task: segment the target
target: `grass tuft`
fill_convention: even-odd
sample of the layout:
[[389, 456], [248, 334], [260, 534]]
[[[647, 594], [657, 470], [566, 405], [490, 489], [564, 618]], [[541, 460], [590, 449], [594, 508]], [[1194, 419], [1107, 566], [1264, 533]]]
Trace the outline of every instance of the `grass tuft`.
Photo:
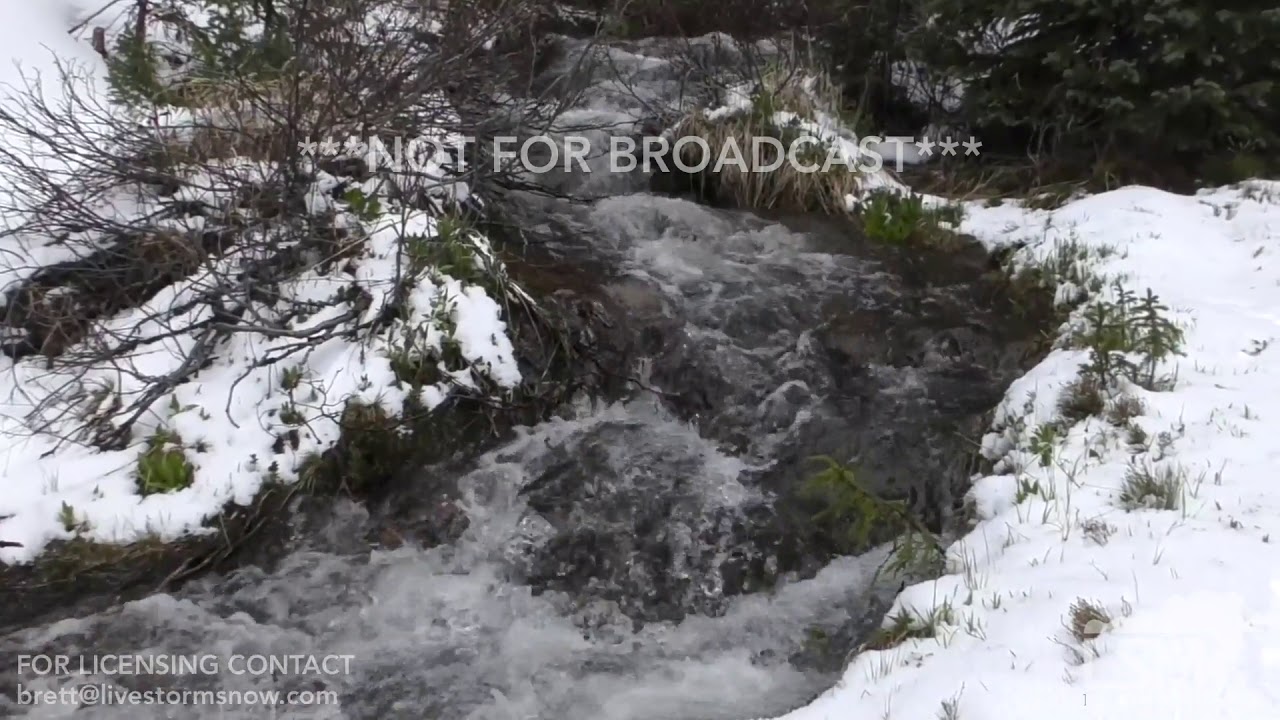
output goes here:
[[1151, 462], [1130, 462], [1123, 480], [1120, 498], [1121, 505], [1127, 510], [1149, 509], [1162, 510], [1176, 510], [1181, 506], [1187, 483], [1186, 470], [1176, 465], [1164, 465], [1156, 468]]
[[864, 645], [864, 649], [879, 651], [891, 649], [911, 639], [927, 639], [937, 637], [939, 626], [955, 624], [955, 614], [950, 604], [944, 603], [925, 613], [903, 609], [888, 617], [888, 623], [877, 629]]
[[1059, 415], [1071, 425], [1090, 417], [1101, 416], [1106, 410], [1105, 386], [1098, 377], [1087, 373], [1081, 375], [1064, 387], [1058, 402], [1057, 410]]
[[1083, 643], [1097, 638], [1111, 626], [1112, 618], [1100, 604], [1079, 597], [1069, 610], [1069, 616], [1068, 629], [1076, 640]]
[[[798, 212], [816, 212], [836, 216], [849, 214], [849, 198], [861, 195], [862, 183], [857, 168], [838, 163], [826, 164], [829, 146], [807, 145], [794, 152], [795, 164], [785, 154], [803, 134], [797, 127], [779, 127], [772, 118], [754, 112], [726, 118], [708, 119], [703, 113], [695, 113], [681, 122], [675, 131], [676, 137], [697, 137], [702, 139], [713, 156], [704, 158], [700, 145], [692, 143], [677, 148], [680, 164], [688, 168], [705, 167], [701, 173], [689, 179], [695, 191], [720, 203], [744, 208]], [[771, 138], [780, 142], [785, 152], [780, 156], [772, 144], [760, 144], [759, 158], [749, 157], [757, 143], [756, 138]], [[744, 156], [745, 167], [729, 160], [737, 157], [726, 150], [731, 147], [737, 147]], [[810, 172], [796, 167], [797, 163], [817, 170]]]
[[1103, 520], [1098, 518], [1091, 518], [1081, 522], [1081, 528], [1085, 538], [1099, 546], [1103, 546], [1107, 545], [1112, 535], [1116, 532], [1116, 528]]
[[1128, 427], [1133, 419], [1141, 416], [1146, 411], [1145, 404], [1140, 398], [1126, 394], [1122, 394], [1112, 399], [1108, 405], [1105, 414], [1105, 419], [1111, 424], [1117, 427]]

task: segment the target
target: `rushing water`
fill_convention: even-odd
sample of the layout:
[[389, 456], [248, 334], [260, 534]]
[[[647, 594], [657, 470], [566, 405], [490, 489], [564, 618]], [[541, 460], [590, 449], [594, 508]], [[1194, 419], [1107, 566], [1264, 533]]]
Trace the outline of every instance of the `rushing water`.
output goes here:
[[[523, 198], [529, 233], [569, 263], [580, 257], [607, 269], [599, 281], [630, 313], [637, 332], [657, 330], [648, 367], [637, 369], [658, 392], [603, 406], [580, 406], [469, 463], [465, 468], [424, 468], [424, 478], [447, 473], [470, 523], [457, 541], [429, 549], [368, 550], [363, 540], [374, 519], [364, 507], [341, 502], [271, 571], [249, 567], [104, 612], [0, 637], [0, 667], [13, 671], [16, 653], [351, 655], [350, 674], [246, 675], [224, 670], [216, 676], [114, 678], [123, 688], [334, 690], [340, 705], [260, 708], [138, 706], [30, 709], [26, 717], [334, 718], [380, 720], [744, 720], [781, 714], [829, 687], [854, 636], [877, 620], [891, 589], [871, 582], [881, 555], [833, 560], [793, 545], [801, 526], [772, 504], [805, 474], [804, 459], [819, 453], [852, 456], [882, 485], [925, 483], [948, 467], [950, 424], [989, 407], [999, 384], [976, 370], [991, 339], [968, 301], [947, 289], [909, 291], [878, 262], [856, 256], [851, 238], [648, 193], [644, 173], [609, 174], [596, 159], [591, 172], [543, 178], [549, 185], [598, 199], [583, 204]], [[660, 42], [604, 50], [610, 62], [587, 81], [583, 101], [563, 121], [620, 127], [594, 131], [598, 139], [632, 132], [631, 121], [682, 101], [688, 72]], [[50, 689], [106, 678], [76, 677], [22, 678], [27, 688]], [[0, 712], [22, 713], [15, 696], [0, 696]], [[568, 58], [547, 73], [567, 79]]]
[[[738, 504], [748, 492], [734, 479], [742, 466], [654, 408], [639, 404], [606, 408], [584, 420], [547, 423], [484, 459], [461, 481], [472, 523], [462, 541], [428, 551], [412, 549], [349, 555], [316, 551], [293, 554], [271, 575], [252, 569], [203, 583], [176, 596], [156, 595], [93, 618], [67, 621], [5, 641], [5, 652], [192, 654], [282, 654], [352, 655], [351, 675], [270, 678], [261, 676], [123, 677], [118, 682], [133, 689], [179, 686], [200, 689], [334, 689], [342, 692], [342, 708], [300, 707], [280, 709], [277, 717], [524, 720], [528, 718], [677, 719], [744, 718], [781, 712], [821, 690], [828, 679], [819, 673], [805, 674], [787, 664], [818, 625], [832, 630], [848, 620], [849, 609], [862, 608], [871, 560], [841, 560], [811, 580], [782, 587], [776, 594], [743, 597], [718, 618], [690, 617], [682, 623], [651, 623], [635, 634], [630, 621], [607, 603], [578, 603], [565, 594], [547, 592], [535, 597], [529, 587], [511, 581], [511, 569], [544, 531], [516, 492], [546, 457], [549, 447], [611, 427], [629, 427], [631, 446], [609, 445], [619, 463], [641, 459], [653, 464], [679, 464], [689, 475], [696, 502], [714, 506]], [[261, 711], [190, 707], [173, 716], [171, 707], [86, 708], [86, 717], [264, 717]], [[357, 537], [363, 511], [348, 506], [342, 531]]]

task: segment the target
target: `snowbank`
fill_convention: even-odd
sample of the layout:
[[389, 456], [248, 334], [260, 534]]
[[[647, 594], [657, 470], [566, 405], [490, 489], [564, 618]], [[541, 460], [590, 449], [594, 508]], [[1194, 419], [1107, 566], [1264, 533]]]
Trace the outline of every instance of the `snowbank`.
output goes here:
[[[18, 0], [0, 0], [0, 45], [6, 55], [0, 55], [0, 94], [6, 112], [28, 117], [34, 130], [48, 127], [39, 116], [29, 116], [10, 98], [24, 94], [30, 89], [38, 91], [49, 106], [56, 107], [65, 102], [67, 88], [62, 79], [63, 70], [73, 77], [72, 86], [82, 90], [99, 89], [106, 76], [105, 62], [89, 46], [67, 32], [96, 9], [90, 0], [43, 0], [39, 3], [25, 3]], [[30, 266], [61, 261], [74, 257], [74, 252], [65, 247], [51, 246], [24, 238], [0, 237], [0, 288], [31, 273]], [[0, 146], [19, 153], [33, 148], [29, 138], [16, 136], [7, 127], [0, 126]], [[68, 168], [66, 159], [40, 149], [32, 159], [46, 167]], [[23, 188], [13, 188], [0, 173], [0, 196], [21, 198]], [[0, 232], [18, 227], [22, 217], [0, 216]], [[6, 199], [3, 204], [10, 207], [17, 204]], [[14, 251], [23, 253], [15, 258]]]
[[[18, 0], [0, 0], [0, 12], [6, 21], [0, 27], [0, 45], [9, 55], [0, 67], [0, 83], [7, 89], [25, 87], [24, 78], [37, 81], [51, 99], [59, 96], [61, 86], [57, 73], [58, 62], [80, 67], [98, 79], [105, 79], [105, 64], [89, 45], [68, 32], [101, 6], [89, 0], [46, 0], [37, 4], [22, 2]], [[105, 17], [112, 17], [109, 10]]]
[[[1280, 562], [1280, 442], [1280, 205], [1280, 183], [1257, 182], [1189, 197], [1137, 186], [1083, 199], [1054, 211], [1028, 211], [1012, 205], [968, 208], [963, 230], [994, 246], [1026, 241], [1016, 261], [1043, 261], [1068, 242], [1095, 249], [1095, 269], [1140, 294], [1151, 287], [1186, 329], [1185, 356], [1176, 360], [1176, 386], [1162, 393], [1130, 388], [1146, 408], [1134, 421], [1148, 441], [1136, 447], [1122, 430], [1096, 417], [1082, 421], [1054, 443], [1051, 461], [1043, 464], [1027, 450], [1038, 427], [1055, 419], [1056, 400], [1084, 359], [1080, 351], [1057, 349], [1009, 390], [984, 447], [998, 474], [978, 479], [971, 494], [978, 525], [951, 550], [950, 576], [905, 589], [898, 606], [924, 614], [948, 605], [952, 615], [932, 637], [855, 657], [838, 686], [785, 720], [870, 718], [1010, 720], [1095, 717], [1131, 720], [1280, 717]], [[1124, 509], [1118, 499], [1130, 463], [1173, 469], [1182, 480], [1177, 510]], [[1070, 631], [1072, 605], [1083, 598], [1111, 617], [1097, 638], [1081, 640]]]
[[[103, 418], [155, 387], [154, 378], [187, 374], [205, 323], [215, 319], [211, 302], [195, 302], [229, 277], [297, 241], [248, 237], [185, 279], [167, 287], [140, 306], [96, 321], [89, 338], [113, 337], [120, 346], [136, 341], [134, 349], [87, 368], [49, 367], [40, 355], [16, 361], [0, 356], [0, 540], [21, 545], [0, 549], [0, 562], [32, 561], [51, 541], [73, 539], [122, 543], [147, 538], [169, 541], [190, 533], [212, 532], [202, 526], [230, 503], [248, 505], [266, 482], [293, 482], [307, 463], [339, 440], [342, 409], [352, 400], [398, 415], [408, 403], [431, 410], [455, 392], [507, 393], [521, 381], [500, 298], [484, 288], [513, 292], [484, 237], [460, 223], [445, 224], [427, 212], [387, 207], [368, 216], [368, 198], [379, 198], [388, 182], [411, 181], [377, 176], [361, 184], [317, 171], [308, 201], [313, 214], [333, 214], [339, 224], [360, 223], [350, 255], [338, 271], [315, 258], [309, 270], [280, 282], [275, 300], [246, 299], [248, 323], [266, 331], [229, 331], [191, 380], [162, 394], [133, 425], [129, 448], [103, 452], [85, 443], [60, 441], [91, 418]], [[32, 6], [7, 1], [6, 47], [26, 60], [48, 58], [40, 68], [50, 97], [59, 90], [53, 56], [80, 59], [100, 73], [103, 63], [85, 46], [66, 35], [78, 8], [62, 3]], [[46, 264], [68, 259], [71, 245], [47, 246], [48, 237], [0, 238], [0, 291]], [[191, 468], [189, 485], [163, 492], [141, 493], [138, 475], [152, 440], [162, 449], [176, 445]], [[228, 159], [225, 174], [184, 188], [180, 199], [217, 207], [235, 188], [232, 179], [267, 172], [256, 160]], [[367, 330], [408, 287], [398, 318], [378, 332]], [[185, 234], [205, 230], [204, 217], [181, 217], [165, 227]], [[327, 324], [361, 332], [334, 332], [310, 343], [304, 333]], [[435, 189], [457, 200], [466, 200], [462, 184]], [[419, 370], [411, 384], [397, 370], [397, 361]], [[140, 213], [148, 201], [137, 198], [119, 212]], [[449, 253], [449, 273], [430, 264], [443, 252]], [[11, 138], [0, 138], [17, 155], [24, 149]], [[360, 214], [349, 199], [351, 192], [364, 199]], [[22, 92], [22, 84], [10, 77], [11, 92]]]

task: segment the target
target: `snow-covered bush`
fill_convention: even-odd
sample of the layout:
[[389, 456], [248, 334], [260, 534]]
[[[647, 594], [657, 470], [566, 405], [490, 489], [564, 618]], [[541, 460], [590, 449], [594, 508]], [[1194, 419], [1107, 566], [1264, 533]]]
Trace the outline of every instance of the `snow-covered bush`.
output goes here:
[[[511, 281], [489, 240], [469, 221], [485, 211], [475, 188], [499, 178], [445, 147], [462, 136], [483, 137], [486, 129], [464, 119], [450, 97], [461, 86], [499, 116], [501, 88], [514, 70], [492, 51], [494, 40], [523, 29], [525, 2], [498, 0], [429, 17], [421, 4], [396, 0], [348, 0], [332, 3], [274, 0], [270, 17], [245, 0], [148, 0], [99, 33], [105, 68], [61, 67], [61, 95], [49, 96], [34, 79], [0, 106], [0, 132], [18, 140], [0, 152], [1, 206], [6, 222], [0, 292], [1, 360], [21, 391], [24, 415], [3, 417], [3, 432], [27, 434], [50, 452], [30, 458], [35, 466], [94, 460], [105, 474], [90, 473], [58, 489], [76, 522], [60, 524], [72, 538], [130, 540], [144, 532], [170, 538], [194, 529], [229, 503], [248, 504], [265, 483], [297, 481], [354, 429], [382, 431], [379, 447], [411, 448], [392, 436], [462, 395], [499, 409], [521, 393], [523, 379], [513, 339], [515, 319], [537, 315], [532, 300]], [[397, 140], [431, 139], [431, 154], [391, 163], [373, 139], [392, 147]], [[378, 409], [390, 423], [352, 423], [355, 406]], [[400, 461], [380, 450], [381, 473]], [[52, 538], [27, 535], [23, 545], [33, 549]], [[41, 525], [21, 516], [11, 528]], [[122, 517], [121, 495], [136, 497]]]

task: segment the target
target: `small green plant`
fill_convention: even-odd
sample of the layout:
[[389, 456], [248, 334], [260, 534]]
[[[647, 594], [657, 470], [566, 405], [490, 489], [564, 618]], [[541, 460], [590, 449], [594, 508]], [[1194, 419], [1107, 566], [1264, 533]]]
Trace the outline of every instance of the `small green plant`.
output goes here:
[[471, 236], [474, 231], [465, 220], [446, 215], [437, 220], [435, 236], [415, 235], [403, 238], [405, 252], [411, 274], [417, 276], [430, 269], [462, 281], [477, 283], [483, 280], [482, 268]]
[[1015, 504], [1020, 505], [1031, 497], [1036, 496], [1045, 497], [1043, 489], [1038, 480], [1032, 481], [1024, 477], [1019, 477], [1015, 498]]
[[415, 390], [436, 384], [441, 380], [442, 376], [430, 355], [419, 353], [406, 346], [393, 349], [389, 351], [388, 356], [392, 371], [398, 381], [404, 383]]
[[863, 645], [864, 649], [880, 651], [893, 648], [910, 639], [926, 639], [935, 637], [940, 626], [954, 624], [955, 620], [953, 609], [949, 603], [945, 602], [925, 613], [902, 609], [887, 618], [888, 622], [877, 629]]
[[288, 403], [279, 411], [279, 417], [281, 422], [287, 425], [296, 426], [304, 425], [306, 421], [304, 414], [292, 403]]
[[1118, 288], [1118, 298], [1115, 303], [1097, 302], [1087, 308], [1084, 314], [1086, 328], [1076, 339], [1090, 351], [1089, 360], [1084, 367], [1084, 372], [1095, 377], [1105, 386], [1111, 386], [1121, 374], [1131, 375], [1136, 368], [1126, 355], [1132, 347], [1129, 309], [1131, 296], [1126, 289]]
[[422, 329], [412, 328], [405, 328], [401, 343], [389, 350], [388, 357], [392, 371], [397, 380], [416, 390], [439, 383], [444, 377], [439, 368], [439, 360], [435, 350], [427, 345], [425, 340], [426, 334]]
[[922, 196], [915, 194], [903, 196], [887, 191], [877, 191], [870, 194], [862, 208], [861, 214], [864, 230], [871, 239], [890, 245], [901, 245], [911, 242], [936, 244], [951, 236], [940, 227], [944, 223], [956, 225], [963, 219], [963, 207], [955, 203], [934, 208], [926, 207]]
[[[293, 49], [286, 27], [278, 23], [255, 32], [254, 3], [244, 0], [210, 0], [205, 4], [203, 16], [198, 23], [179, 13], [162, 17], [153, 12], [151, 19], [158, 19], [189, 42], [193, 57], [189, 69], [194, 85], [245, 86], [264, 87], [263, 83], [279, 78], [293, 56]], [[125, 31], [118, 36], [115, 50], [108, 59], [108, 81], [114, 98], [128, 105], [168, 104], [193, 106], [202, 104], [199, 95], [188, 97], [184, 89], [166, 82], [160, 73], [161, 59], [156, 46], [134, 31]]]
[[912, 528], [896, 537], [889, 557], [882, 569], [893, 575], [903, 576], [910, 575], [935, 575], [945, 567], [945, 551], [937, 537], [917, 524], [913, 524]]
[[1117, 283], [1115, 287], [1115, 300], [1094, 302], [1084, 313], [1084, 327], [1072, 336], [1073, 345], [1089, 349], [1089, 359], [1083, 368], [1085, 373], [1096, 378], [1106, 387], [1111, 387], [1122, 377], [1148, 390], [1166, 389], [1173, 381], [1158, 374], [1162, 363], [1170, 357], [1181, 354], [1184, 332], [1166, 316], [1168, 309], [1149, 288], [1141, 300]]
[[433, 245], [434, 239], [420, 234], [402, 236], [402, 241], [410, 275], [419, 276], [431, 267], [436, 251]]
[[[391, 348], [388, 355], [392, 370], [397, 380], [416, 390], [426, 386], [435, 385], [445, 379], [445, 371], [454, 372], [463, 370], [469, 365], [455, 336], [457, 326], [451, 311], [451, 304], [443, 294], [437, 301], [430, 324], [417, 326], [403, 325], [400, 343]], [[438, 348], [427, 340], [433, 328], [439, 330]]]
[[64, 501], [61, 505], [58, 516], [58, 520], [66, 532], [71, 533], [79, 533], [87, 530], [87, 522], [78, 517], [74, 508]]
[[208, 0], [207, 15], [201, 24], [186, 23], [183, 28], [189, 34], [201, 73], [222, 76], [246, 77], [261, 80], [277, 77], [286, 66], [294, 53], [287, 29], [279, 23], [267, 24], [259, 33], [250, 29], [258, 22], [253, 12], [258, 3], [245, 0]]
[[1093, 265], [1098, 260], [1106, 258], [1114, 252], [1113, 248], [1106, 246], [1090, 246], [1080, 241], [1078, 237], [1073, 236], [1055, 241], [1050, 252], [1039, 265], [1039, 270], [1046, 283], [1054, 287], [1069, 286], [1079, 291], [1090, 294], [1096, 294], [1104, 288], [1104, 281], [1101, 276], [1094, 272]]
[[1168, 309], [1149, 288], [1145, 296], [1138, 302], [1133, 314], [1133, 349], [1141, 357], [1132, 380], [1141, 386], [1150, 390], [1162, 389], [1172, 382], [1168, 379], [1157, 376], [1160, 364], [1170, 357], [1182, 354], [1182, 347], [1185, 337], [1181, 328], [1167, 318]]
[[822, 457], [817, 459], [827, 466], [810, 478], [805, 488], [805, 495], [823, 500], [826, 506], [814, 518], [815, 522], [833, 528], [842, 528], [843, 544], [852, 552], [865, 548], [870, 544], [873, 533], [879, 526], [886, 524], [892, 525], [895, 532], [901, 529], [901, 518], [909, 512], [904, 502], [883, 500], [866, 489], [858, 482], [852, 469], [828, 457]]
[[133, 32], [125, 32], [120, 35], [116, 44], [115, 52], [111, 54], [107, 64], [107, 80], [114, 99], [122, 104], [131, 105], [164, 104], [169, 90], [160, 79], [158, 59], [152, 45], [138, 38]]
[[952, 202], [933, 209], [932, 213], [937, 222], [950, 224], [954, 226], [960, 225], [965, 216], [965, 209], [963, 205], [959, 203]]
[[157, 430], [148, 441], [146, 448], [138, 457], [136, 468], [136, 478], [139, 491], [142, 495], [177, 492], [190, 486], [194, 477], [194, 466], [187, 460], [180, 437], [175, 433], [164, 430]]
[[1048, 467], [1052, 462], [1056, 446], [1060, 438], [1059, 429], [1055, 423], [1045, 423], [1038, 426], [1030, 441], [1030, 450], [1038, 457], [1041, 467]]
[[367, 195], [359, 188], [349, 188], [343, 197], [355, 216], [365, 222], [373, 222], [381, 216], [383, 211], [380, 201], [376, 196]]
[[904, 198], [888, 192], [877, 192], [872, 194], [864, 206], [862, 213], [863, 224], [868, 236], [877, 241], [892, 245], [901, 245], [916, 236], [930, 218], [924, 208], [922, 199], [918, 196], [911, 195]]
[[411, 456], [411, 439], [407, 433], [402, 419], [390, 413], [379, 404], [366, 404], [350, 399], [344, 409], [340, 422], [342, 434], [334, 449], [335, 454], [343, 460], [331, 469], [324, 465], [316, 466], [313, 471], [313, 485], [319, 489], [330, 487], [343, 488], [354, 493], [362, 493], [400, 472], [407, 457]]
[[281, 378], [281, 388], [287, 392], [290, 392], [297, 388], [301, 381], [303, 374], [302, 367], [294, 367], [286, 368], [283, 372]]
[[857, 479], [853, 470], [829, 457], [819, 457], [825, 468], [811, 477], [804, 487], [804, 495], [823, 501], [825, 506], [813, 519], [827, 530], [846, 552], [855, 553], [867, 549], [877, 531], [891, 533], [895, 538], [894, 548], [885, 566], [892, 573], [916, 571], [939, 564], [946, 556], [939, 539], [913, 515], [905, 502], [886, 500], [867, 490]]
[[1164, 465], [1156, 468], [1151, 462], [1131, 461], [1122, 482], [1120, 503], [1127, 510], [1149, 509], [1160, 510], [1177, 510], [1181, 505], [1186, 485], [1186, 471], [1178, 465]]

